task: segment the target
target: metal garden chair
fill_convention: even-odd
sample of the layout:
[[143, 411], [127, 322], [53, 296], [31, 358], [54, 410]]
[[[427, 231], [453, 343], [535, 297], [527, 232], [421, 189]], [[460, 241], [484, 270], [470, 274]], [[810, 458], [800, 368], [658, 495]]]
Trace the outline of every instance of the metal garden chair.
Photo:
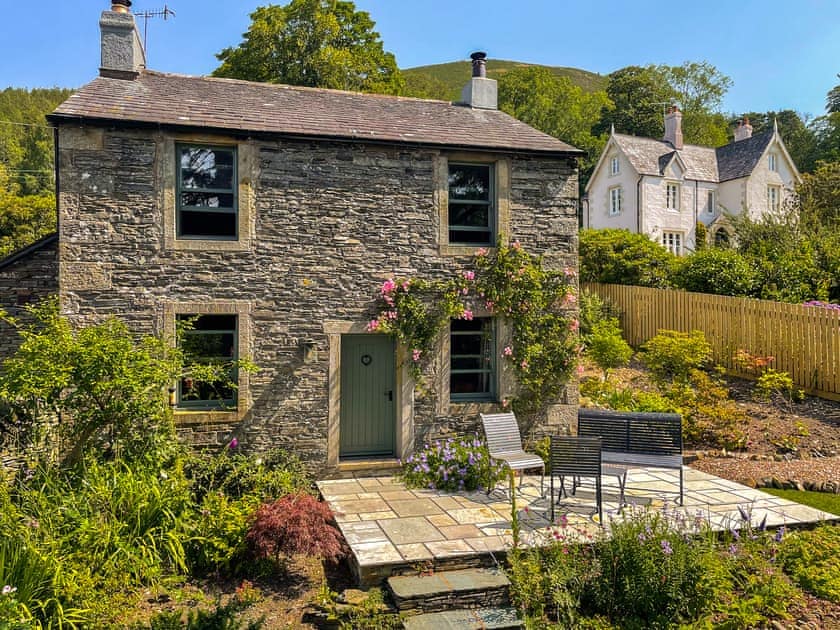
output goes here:
[[[513, 471], [520, 471], [539, 468], [541, 472], [540, 494], [544, 496], [545, 461], [539, 455], [523, 451], [521, 436], [517, 420], [513, 412], [494, 414], [480, 414], [484, 429], [489, 452], [492, 459], [502, 461]], [[520, 477], [519, 485], [521, 489], [522, 478]], [[488, 487], [488, 495], [493, 488]]]
[[575, 495], [580, 477], [595, 478], [596, 503], [599, 520], [599, 524], [603, 525], [601, 477], [602, 473], [601, 456], [601, 439], [597, 437], [559, 436], [552, 436], [550, 443], [550, 459], [549, 466], [551, 499], [550, 504], [551, 522], [554, 522], [555, 504], [555, 491], [554, 480], [555, 476], [560, 477], [560, 487], [558, 491], [558, 500], [566, 494], [565, 485], [565, 477], [572, 477], [572, 495]]

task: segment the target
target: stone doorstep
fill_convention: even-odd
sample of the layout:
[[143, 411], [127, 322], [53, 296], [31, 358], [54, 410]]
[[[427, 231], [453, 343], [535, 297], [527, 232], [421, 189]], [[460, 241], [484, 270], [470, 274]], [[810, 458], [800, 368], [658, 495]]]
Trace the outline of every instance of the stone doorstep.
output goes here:
[[403, 627], [407, 630], [444, 630], [448, 629], [469, 630], [497, 630], [516, 629], [524, 627], [513, 608], [480, 608], [482, 609], [454, 610], [416, 615], [403, 619]]
[[501, 570], [493, 568], [473, 568], [432, 573], [428, 575], [411, 575], [391, 577], [386, 581], [398, 610], [403, 611], [415, 609], [428, 612], [441, 611], [457, 607], [474, 608], [480, 606], [496, 606], [508, 604], [510, 583], [506, 575]]

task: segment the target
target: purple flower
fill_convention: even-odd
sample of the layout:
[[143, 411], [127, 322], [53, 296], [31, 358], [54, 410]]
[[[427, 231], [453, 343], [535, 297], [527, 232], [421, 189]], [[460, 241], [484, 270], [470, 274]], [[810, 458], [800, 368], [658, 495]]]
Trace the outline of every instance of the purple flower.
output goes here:
[[730, 543], [728, 550], [730, 554], [734, 556], [738, 554], [738, 548], [736, 544], [732, 543], [731, 545]]
[[738, 509], [741, 517], [743, 521], [747, 522], [751, 519], [748, 513], [744, 507], [740, 505], [738, 505]]
[[661, 543], [662, 552], [667, 556], [671, 555], [673, 552], [672, 548], [669, 541], [665, 539], [662, 539], [660, 545]]
[[781, 526], [776, 532], [774, 539], [777, 542], [781, 542], [785, 534], [785, 527]]
[[229, 443], [228, 447], [231, 449], [236, 449], [238, 445], [238, 439], [234, 437]]

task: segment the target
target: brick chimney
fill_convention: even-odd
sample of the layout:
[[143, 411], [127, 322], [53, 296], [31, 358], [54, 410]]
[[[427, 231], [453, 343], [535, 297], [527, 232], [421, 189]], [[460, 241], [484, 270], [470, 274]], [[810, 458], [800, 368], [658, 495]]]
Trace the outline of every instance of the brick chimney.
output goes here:
[[130, 13], [131, 0], [112, 0], [110, 11], [103, 11], [100, 19], [101, 41], [101, 57], [100, 76], [131, 80], [137, 77], [140, 71], [146, 67], [145, 55], [139, 33], [136, 27], [134, 16]]
[[751, 138], [752, 136], [753, 127], [751, 126], [748, 118], [744, 116], [743, 120], [739, 120], [735, 129], [734, 134], [734, 141], [736, 142], [747, 139]]
[[683, 137], [681, 125], [682, 119], [682, 114], [676, 105], [673, 105], [668, 108], [664, 121], [665, 129], [663, 140], [670, 143], [675, 149], [679, 150], [683, 149]]
[[478, 109], [498, 109], [497, 81], [486, 77], [486, 52], [475, 52], [471, 54], [472, 64], [472, 77], [470, 81], [462, 90], [461, 99], [462, 103]]

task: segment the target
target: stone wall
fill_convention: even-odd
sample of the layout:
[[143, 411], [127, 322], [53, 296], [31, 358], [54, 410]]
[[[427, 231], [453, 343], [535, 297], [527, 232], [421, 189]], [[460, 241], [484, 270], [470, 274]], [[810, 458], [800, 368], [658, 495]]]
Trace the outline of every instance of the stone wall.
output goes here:
[[[0, 308], [13, 316], [20, 316], [23, 312], [23, 305], [31, 303], [35, 303], [58, 292], [57, 240], [49, 237], [42, 240], [40, 246], [33, 247], [14, 261], [11, 257], [6, 259], [9, 263], [0, 265]], [[12, 355], [19, 345], [19, 337], [11, 327], [4, 322], [0, 322], [0, 361]]]
[[[206, 443], [223, 443], [234, 435], [249, 449], [289, 448], [317, 468], [336, 461], [329, 425], [330, 389], [338, 386], [330, 365], [335, 353], [327, 327], [361, 332], [373, 313], [380, 282], [392, 276], [442, 278], [458, 272], [471, 257], [448, 255], [441, 243], [440, 183], [435, 176], [446, 151], [338, 142], [239, 139], [203, 136], [198, 139], [219, 144], [238, 143], [240, 199], [248, 208], [248, 242], [245, 251], [222, 250], [209, 241], [201, 247], [174, 248], [163, 227], [171, 224], [174, 177], [169, 147], [183, 138], [156, 132], [61, 127], [60, 133], [61, 197], [61, 295], [63, 311], [82, 322], [117, 314], [139, 332], [164, 331], [178, 303], [204, 304], [241, 315], [244, 348], [261, 370], [240, 383], [241, 404], [237, 412], [178, 414], [184, 432]], [[551, 265], [577, 267], [577, 172], [573, 160], [496, 155], [488, 159], [505, 160], [510, 174], [510, 238], [519, 240], [527, 250], [545, 254]], [[411, 416], [405, 450], [428, 435], [447, 430], [462, 432], [475, 430], [478, 410], [498, 410], [495, 405], [455, 405], [439, 399], [436, 384], [449, 360], [441, 355], [429, 366], [430, 391], [401, 403]], [[569, 422], [577, 405], [576, 387], [570, 387], [564, 403], [550, 414], [554, 423]]]

